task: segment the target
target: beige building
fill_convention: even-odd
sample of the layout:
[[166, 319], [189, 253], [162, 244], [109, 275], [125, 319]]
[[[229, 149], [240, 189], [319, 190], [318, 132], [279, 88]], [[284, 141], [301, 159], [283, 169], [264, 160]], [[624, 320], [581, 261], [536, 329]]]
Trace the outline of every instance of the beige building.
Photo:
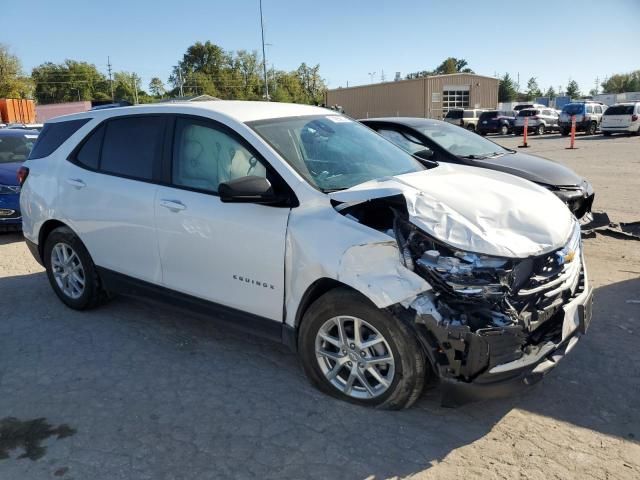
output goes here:
[[404, 80], [328, 90], [326, 94], [326, 106], [340, 105], [346, 114], [354, 118], [365, 118], [385, 116], [405, 116], [429, 118], [442, 118], [448, 110], [456, 108], [484, 108], [493, 109], [497, 107], [499, 79], [480, 75], [459, 73], [461, 74], [440, 75], [408, 80]]

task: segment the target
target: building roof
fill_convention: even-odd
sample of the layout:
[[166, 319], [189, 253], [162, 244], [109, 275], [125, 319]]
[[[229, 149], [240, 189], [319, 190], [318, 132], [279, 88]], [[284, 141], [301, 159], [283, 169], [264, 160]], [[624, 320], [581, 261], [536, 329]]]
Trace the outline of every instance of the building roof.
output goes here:
[[476, 77], [482, 78], [499, 82], [500, 79], [490, 76], [480, 75], [473, 73], [456, 73], [452, 74], [430, 75], [429, 76], [416, 78], [412, 79], [405, 79], [394, 81], [388, 81], [377, 83], [359, 85], [348, 87], [341, 87], [329, 90], [329, 91], [344, 90], [373, 87], [377, 86], [386, 85], [400, 84], [406, 82], [411, 82], [428, 79], [433, 79], [437, 78], [465, 76]]
[[56, 118], [52, 121], [80, 118], [96, 118], [113, 116], [112, 112], [116, 111], [122, 114], [149, 113], [201, 113], [205, 111], [215, 112], [243, 123], [266, 119], [315, 115], [336, 115], [340, 113], [327, 109], [308, 105], [272, 102], [246, 101], [216, 100], [216, 101], [178, 102], [149, 104], [90, 111]]

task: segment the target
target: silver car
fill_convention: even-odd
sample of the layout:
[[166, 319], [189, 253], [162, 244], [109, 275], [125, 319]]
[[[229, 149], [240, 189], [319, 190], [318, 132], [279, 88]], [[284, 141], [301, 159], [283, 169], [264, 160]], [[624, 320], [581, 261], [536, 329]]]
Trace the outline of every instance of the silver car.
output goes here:
[[554, 109], [548, 108], [531, 108], [527, 109], [523, 109], [519, 111], [514, 124], [514, 133], [517, 135], [522, 135], [524, 130], [525, 119], [528, 119], [528, 132], [532, 132], [537, 135], [541, 135], [548, 131], [556, 131], [560, 128], [558, 123], [559, 119], [558, 113]]

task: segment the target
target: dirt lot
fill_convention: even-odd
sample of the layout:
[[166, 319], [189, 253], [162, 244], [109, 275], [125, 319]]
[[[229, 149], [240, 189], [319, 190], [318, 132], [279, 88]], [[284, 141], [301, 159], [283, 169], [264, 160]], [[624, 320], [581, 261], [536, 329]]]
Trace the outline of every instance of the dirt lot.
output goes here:
[[[52, 293], [42, 269], [32, 260], [18, 234], [0, 235], [0, 419], [13, 416], [19, 421], [44, 420], [27, 424], [4, 422], [0, 427], [0, 479], [15, 480], [57, 478], [80, 479], [344, 478], [349, 479], [401, 477], [444, 479], [470, 478], [495, 479], [640, 479], [640, 242], [600, 236], [585, 241], [591, 282], [595, 290], [595, 312], [590, 331], [561, 365], [529, 393], [513, 398], [446, 409], [439, 407], [438, 390], [427, 393], [412, 410], [397, 412], [372, 411], [335, 401], [310, 388], [292, 354], [283, 347], [221, 328], [217, 325], [122, 297], [93, 312], [81, 313], [66, 309]], [[640, 138], [579, 138], [577, 151], [564, 150], [569, 140], [551, 134], [542, 138], [531, 137], [529, 150], [566, 164], [591, 179], [597, 192], [596, 209], [608, 211], [613, 221], [640, 221], [639, 180]], [[522, 138], [495, 138], [506, 146], [515, 146]], [[26, 441], [31, 458], [18, 458]], [[18, 448], [5, 434], [11, 429]]]

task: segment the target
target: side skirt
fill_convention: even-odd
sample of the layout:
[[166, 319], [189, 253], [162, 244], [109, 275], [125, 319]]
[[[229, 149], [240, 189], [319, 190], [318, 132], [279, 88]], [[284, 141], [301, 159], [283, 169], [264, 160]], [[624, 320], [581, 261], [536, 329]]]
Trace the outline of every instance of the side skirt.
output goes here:
[[295, 335], [291, 332], [292, 328], [282, 322], [279, 322], [230, 307], [179, 292], [122, 274], [102, 267], [96, 266], [99, 275], [104, 287], [107, 291], [120, 294], [125, 296], [140, 297], [171, 306], [177, 309], [218, 321], [245, 332], [275, 341], [286, 345], [295, 351]]

